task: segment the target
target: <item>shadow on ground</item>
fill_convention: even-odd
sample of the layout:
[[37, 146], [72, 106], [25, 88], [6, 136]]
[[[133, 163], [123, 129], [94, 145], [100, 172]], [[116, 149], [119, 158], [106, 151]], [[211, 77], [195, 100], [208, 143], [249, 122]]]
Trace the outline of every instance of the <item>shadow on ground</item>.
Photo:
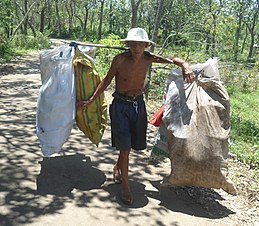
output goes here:
[[[32, 62], [26, 61], [21, 65], [7, 70], [1, 69], [0, 84], [0, 128], [0, 221], [1, 226], [9, 226], [34, 223], [42, 216], [55, 214], [65, 209], [67, 204], [72, 202], [78, 208], [103, 208], [93, 201], [97, 199], [101, 202], [108, 202], [114, 204], [111, 211], [121, 214], [119, 210], [142, 208], [142, 214], [151, 219], [154, 213], [159, 216], [161, 212], [179, 212], [194, 216], [199, 216], [211, 219], [219, 219], [234, 213], [217, 202], [223, 198], [216, 192], [210, 189], [192, 188], [160, 188], [160, 180], [143, 179], [143, 172], [149, 175], [153, 174], [154, 166], [138, 152], [132, 153], [132, 164], [138, 170], [130, 171], [130, 182], [135, 199], [133, 206], [125, 207], [118, 198], [120, 185], [113, 184], [101, 169], [104, 163], [112, 169], [118, 155], [110, 147], [110, 138], [103, 137], [101, 150], [95, 147], [82, 135], [78, 135], [78, 129], [74, 128], [75, 133], [66, 144], [66, 148], [70, 154], [66, 156], [59, 156], [51, 158], [42, 158], [39, 142], [35, 134], [36, 108], [40, 75], [34, 78], [39, 66], [38, 56], [34, 54]], [[152, 207], [152, 212], [148, 207], [151, 199], [158, 201], [159, 205]], [[155, 190], [146, 189], [147, 183], [151, 184]], [[129, 211], [127, 218], [133, 216]], [[160, 223], [157, 218], [155, 222]]]
[[122, 207], [131, 208], [142, 208], [148, 205], [150, 199], [154, 199], [159, 201], [159, 205], [155, 208], [152, 209], [158, 212], [162, 210], [161, 207], [164, 207], [163, 210], [177, 212], [179, 212], [193, 216], [202, 217], [210, 219], [218, 219], [223, 218], [235, 213], [223, 205], [218, 202], [223, 199], [218, 193], [211, 189], [194, 187], [172, 187], [164, 188], [160, 186], [161, 181], [149, 181], [157, 190], [147, 190], [145, 184], [139, 182], [133, 179], [134, 180], [130, 180], [130, 185], [132, 189], [134, 196], [134, 201], [133, 205], [127, 207], [120, 201], [118, 196], [119, 190], [118, 185], [114, 184], [110, 184], [103, 186], [103, 189], [110, 193], [110, 200], [115, 199]]
[[51, 194], [59, 196], [69, 196], [73, 189], [83, 190], [83, 191], [100, 188], [105, 181], [106, 177], [103, 172], [92, 166], [90, 157], [87, 157], [82, 154], [77, 154], [75, 155], [59, 156], [51, 158], [46, 157], [40, 162], [41, 166], [41, 171], [37, 178], [37, 191], [41, 194]]
[[212, 189], [193, 187], [170, 187], [166, 188], [160, 187], [161, 181], [151, 181], [153, 186], [160, 190], [160, 193], [152, 192], [146, 193], [149, 197], [157, 199], [161, 201], [160, 205], [170, 210], [175, 212], [179, 212], [199, 217], [203, 217], [211, 219], [217, 219], [226, 217], [230, 215], [235, 213], [218, 202], [219, 200], [223, 200], [224, 198]]

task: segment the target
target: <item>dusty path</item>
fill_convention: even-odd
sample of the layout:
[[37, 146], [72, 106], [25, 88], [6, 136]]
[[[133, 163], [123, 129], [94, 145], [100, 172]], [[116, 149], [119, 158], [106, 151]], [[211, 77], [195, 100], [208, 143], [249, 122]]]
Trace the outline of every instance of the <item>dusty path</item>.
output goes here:
[[[117, 196], [120, 186], [112, 183], [112, 170], [117, 154], [110, 146], [109, 129], [108, 125], [102, 141], [97, 149], [75, 126], [69, 139], [64, 146], [65, 156], [58, 156], [43, 159], [39, 142], [35, 133], [35, 119], [36, 105], [40, 81], [38, 51], [18, 58], [0, 69], [0, 194], [0, 226], [31, 225], [35, 226], [46, 225], [78, 226], [93, 225], [130, 225], [134, 226], [139, 225], [206, 226], [223, 226], [258, 225], [258, 206], [250, 206], [247, 196], [240, 195], [235, 197], [227, 194], [223, 191], [197, 188], [180, 188], [160, 189], [159, 184], [163, 177], [169, 172], [170, 166], [169, 162], [163, 162], [157, 165], [152, 164], [149, 159], [150, 151], [132, 152], [130, 163], [130, 182], [135, 198], [135, 204], [129, 208], [120, 203]], [[150, 131], [148, 141], [152, 142], [154, 134]]]

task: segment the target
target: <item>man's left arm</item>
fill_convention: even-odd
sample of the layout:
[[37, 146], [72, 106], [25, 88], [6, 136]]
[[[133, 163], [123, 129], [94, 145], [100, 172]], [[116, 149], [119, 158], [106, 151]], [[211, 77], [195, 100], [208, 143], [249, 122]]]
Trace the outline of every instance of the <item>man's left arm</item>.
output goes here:
[[157, 63], [165, 63], [174, 64], [182, 68], [182, 71], [184, 79], [187, 83], [192, 83], [195, 77], [193, 72], [188, 62], [185, 61], [178, 57], [170, 57], [166, 58], [156, 55], [152, 53], [149, 53], [149, 55], [153, 58], [152, 62]]
[[192, 83], [194, 80], [195, 76], [189, 64], [189, 63], [178, 57], [170, 57], [169, 59], [176, 65], [182, 68], [182, 72], [184, 77], [184, 80], [188, 83]]

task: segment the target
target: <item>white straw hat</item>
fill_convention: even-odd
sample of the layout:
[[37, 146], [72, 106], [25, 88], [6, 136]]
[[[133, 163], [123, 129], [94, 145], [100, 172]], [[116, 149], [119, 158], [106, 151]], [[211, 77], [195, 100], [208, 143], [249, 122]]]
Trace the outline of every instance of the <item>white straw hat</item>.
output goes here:
[[136, 28], [134, 28], [130, 29], [127, 35], [126, 39], [120, 40], [125, 43], [125, 42], [132, 41], [146, 42], [152, 45], [156, 44], [153, 41], [149, 40], [147, 32], [143, 29], [138, 27]]

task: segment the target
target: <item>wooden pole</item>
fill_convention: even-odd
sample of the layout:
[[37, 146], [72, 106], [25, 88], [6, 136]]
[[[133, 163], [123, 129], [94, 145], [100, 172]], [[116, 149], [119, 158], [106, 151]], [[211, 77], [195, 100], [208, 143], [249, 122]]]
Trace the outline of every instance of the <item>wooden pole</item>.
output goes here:
[[63, 41], [61, 42], [68, 44], [72, 46], [80, 45], [85, 46], [97, 47], [102, 48], [118, 49], [121, 50], [128, 50], [130, 49], [126, 47], [116, 46], [111, 46], [100, 44], [89, 43], [79, 42], [69, 42], [71, 43]]

